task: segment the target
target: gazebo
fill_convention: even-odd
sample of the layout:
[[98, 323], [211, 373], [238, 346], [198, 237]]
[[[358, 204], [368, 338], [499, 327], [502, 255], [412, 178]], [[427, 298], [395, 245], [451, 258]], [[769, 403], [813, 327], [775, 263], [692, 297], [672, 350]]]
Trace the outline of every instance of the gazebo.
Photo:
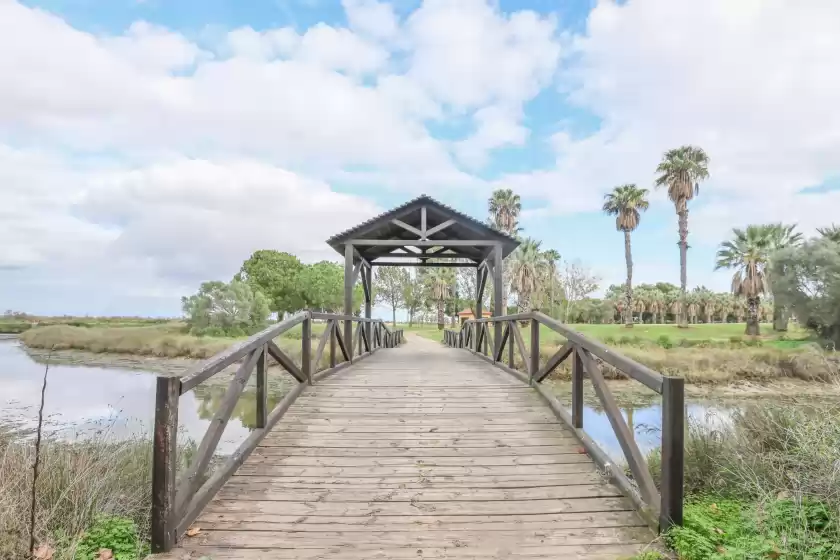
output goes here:
[[[360, 277], [365, 300], [365, 318], [371, 318], [372, 306], [372, 267], [377, 266], [451, 267], [469, 267], [477, 269], [475, 315], [485, 317], [482, 301], [487, 278], [491, 277], [494, 291], [492, 316], [502, 316], [505, 308], [502, 301], [502, 281], [503, 261], [519, 244], [519, 240], [451, 208], [426, 195], [422, 195], [406, 203], [328, 239], [327, 243], [343, 256], [345, 262], [344, 315], [353, 315], [353, 286]], [[345, 320], [344, 329], [345, 340], [352, 340], [352, 323]], [[497, 345], [501, 338], [501, 324], [496, 324], [494, 340]]]
[[[459, 318], [459, 324], [463, 324], [467, 320], [476, 318], [476, 314], [474, 312], [472, 308], [466, 308], [457, 314]], [[492, 317], [492, 313], [488, 310], [484, 310], [482, 313], [482, 318]]]

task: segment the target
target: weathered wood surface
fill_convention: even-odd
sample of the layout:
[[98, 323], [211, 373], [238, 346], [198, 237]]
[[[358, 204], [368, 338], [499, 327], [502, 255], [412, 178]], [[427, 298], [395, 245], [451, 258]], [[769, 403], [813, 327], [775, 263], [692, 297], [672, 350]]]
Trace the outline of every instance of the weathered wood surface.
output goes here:
[[625, 558], [646, 549], [655, 538], [629, 501], [601, 475], [575, 439], [534, 390], [489, 363], [466, 352], [414, 337], [401, 348], [382, 351], [305, 390], [279, 423], [203, 511], [194, 525], [202, 530], [159, 559], [290, 558], [390, 559], [411, 558]]

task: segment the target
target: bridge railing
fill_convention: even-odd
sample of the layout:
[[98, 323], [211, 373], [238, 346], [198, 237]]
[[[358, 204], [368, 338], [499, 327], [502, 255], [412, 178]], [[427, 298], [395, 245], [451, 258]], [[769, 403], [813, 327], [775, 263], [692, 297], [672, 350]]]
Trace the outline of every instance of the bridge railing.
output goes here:
[[[389, 330], [381, 320], [307, 311], [302, 311], [213, 356], [182, 377], [157, 377], [156, 406], [154, 423], [151, 528], [152, 552], [165, 552], [170, 550], [225, 482], [245, 460], [307, 386], [383, 348], [397, 347], [403, 340], [402, 330]], [[177, 451], [179, 397], [236, 363], [240, 363], [190, 463], [179, 476]], [[256, 426], [236, 451], [208, 476], [207, 471], [224, 430], [249, 379], [256, 370]], [[271, 358], [299, 383], [268, 411], [268, 367]], [[301, 324], [301, 353], [299, 366], [273, 339]], [[313, 324], [317, 321], [326, 321], [325, 327], [313, 352], [312, 340]], [[351, 340], [344, 340], [340, 322], [356, 324]], [[317, 372], [329, 344], [329, 367]]]
[[[665, 376], [624, 356], [600, 342], [590, 339], [542, 313], [534, 311], [520, 314], [466, 321], [460, 331], [445, 331], [443, 342], [449, 346], [468, 349], [536, 388], [558, 417], [567, 424], [592, 458], [636, 505], [652, 525], [658, 524], [660, 531], [683, 522], [683, 485], [685, 412], [684, 405], [684, 379], [677, 377]], [[661, 395], [662, 424], [661, 433], [661, 474], [659, 487], [655, 484], [647, 463], [610, 390], [596, 358]], [[584, 431], [584, 378], [589, 379], [603, 408], [629, 467], [634, 483]], [[572, 380], [571, 411], [567, 410], [541, 382], [566, 359], [571, 359]], [[567, 341], [542, 364], [540, 354], [540, 329], [541, 325], [563, 336]], [[530, 328], [530, 341], [526, 344], [518, 323]], [[522, 357], [522, 371], [516, 369], [516, 353]], [[495, 345], [491, 329], [498, 336]], [[503, 364], [507, 353], [507, 365]]]

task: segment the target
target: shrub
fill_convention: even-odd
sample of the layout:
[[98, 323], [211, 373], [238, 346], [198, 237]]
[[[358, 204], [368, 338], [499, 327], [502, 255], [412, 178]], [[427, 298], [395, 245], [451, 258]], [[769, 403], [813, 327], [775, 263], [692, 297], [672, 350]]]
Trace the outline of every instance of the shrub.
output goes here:
[[141, 539], [134, 521], [124, 517], [103, 515], [96, 518], [93, 524], [83, 535], [76, 548], [76, 557], [80, 560], [96, 560], [99, 556], [99, 549], [110, 549], [115, 560], [136, 560], [144, 558], [149, 551], [148, 544]]
[[664, 349], [668, 349], [673, 348], [673, 343], [668, 335], [660, 335], [657, 340], [657, 344]]

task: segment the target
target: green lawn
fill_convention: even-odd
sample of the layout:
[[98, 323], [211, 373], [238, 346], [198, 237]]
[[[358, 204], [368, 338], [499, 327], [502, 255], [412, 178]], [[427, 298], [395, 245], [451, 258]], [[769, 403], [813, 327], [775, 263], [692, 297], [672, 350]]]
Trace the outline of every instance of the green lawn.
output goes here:
[[[656, 342], [661, 336], [667, 336], [675, 344], [682, 340], [708, 340], [720, 342], [727, 341], [734, 337], [744, 337], [745, 323], [713, 323], [691, 325], [687, 328], [680, 328], [672, 324], [637, 324], [632, 329], [616, 324], [573, 324], [568, 326], [581, 334], [603, 341], [620, 343], [623, 336], [625, 340], [637, 338]], [[775, 333], [771, 324], [761, 324], [762, 341], [778, 347], [794, 347], [808, 340], [809, 333], [797, 325], [791, 324], [788, 333]], [[435, 325], [413, 325], [410, 330], [430, 339], [439, 340], [442, 336]], [[561, 343], [563, 336], [544, 325], [540, 326], [540, 339], [546, 343]], [[525, 340], [530, 340], [530, 329], [525, 327], [521, 331]], [[779, 340], [780, 336], [789, 340]], [[407, 325], [401, 327], [408, 329]]]

